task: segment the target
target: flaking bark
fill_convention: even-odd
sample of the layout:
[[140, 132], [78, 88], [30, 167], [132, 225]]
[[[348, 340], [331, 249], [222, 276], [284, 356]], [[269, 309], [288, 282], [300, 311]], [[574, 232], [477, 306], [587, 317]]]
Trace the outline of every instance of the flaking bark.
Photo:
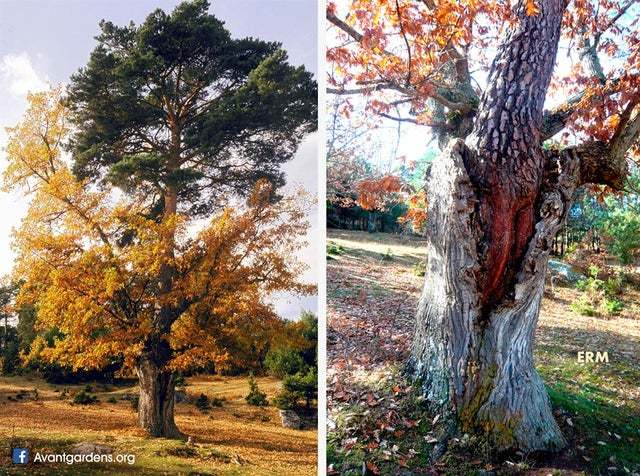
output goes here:
[[478, 197], [464, 165], [472, 153], [461, 140], [454, 140], [433, 165], [428, 188], [429, 194], [426, 279], [419, 306], [417, 326], [409, 368], [434, 410], [455, 421], [461, 430], [485, 432], [499, 449], [516, 447], [527, 451], [557, 449], [564, 447], [566, 443], [553, 417], [545, 388], [533, 365], [533, 343], [544, 285], [544, 279], [552, 240], [565, 222], [580, 175], [579, 160], [573, 151], [546, 153], [546, 168], [539, 197], [535, 205], [537, 221], [514, 282], [514, 293], [504, 298], [488, 312], [482, 305], [482, 288], [478, 286], [477, 273], [481, 270], [476, 249], [483, 236], [476, 227]]

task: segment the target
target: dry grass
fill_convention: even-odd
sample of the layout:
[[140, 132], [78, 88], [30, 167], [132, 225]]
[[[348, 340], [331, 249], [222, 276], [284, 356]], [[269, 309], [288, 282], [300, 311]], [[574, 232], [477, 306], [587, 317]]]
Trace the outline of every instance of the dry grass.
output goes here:
[[[51, 452], [63, 451], [80, 440], [112, 446], [115, 453], [137, 455], [134, 467], [94, 465], [66, 467], [62, 465], [55, 466], [31, 465], [29, 474], [130, 474], [153, 475], [169, 474], [262, 475], [310, 475], [316, 473], [316, 432], [282, 429], [277, 411], [274, 407], [258, 408], [247, 405], [243, 398], [248, 392], [247, 378], [241, 377], [206, 377], [188, 378], [187, 394], [196, 397], [205, 392], [207, 396], [227, 399], [221, 407], [202, 413], [191, 403], [177, 404], [176, 422], [181, 431], [193, 438], [195, 453], [189, 456], [177, 456], [185, 446], [184, 442], [149, 438], [138, 429], [136, 415], [129, 402], [120, 399], [123, 394], [136, 392], [134, 387], [114, 387], [105, 389], [99, 384], [93, 386], [100, 402], [92, 405], [72, 405], [69, 398], [61, 401], [60, 392], [64, 386], [47, 384], [41, 380], [21, 377], [0, 377], [0, 438], [3, 448], [0, 458], [0, 474], [25, 474], [24, 468], [11, 466], [9, 447], [21, 444], [32, 449]], [[258, 378], [259, 387], [271, 397], [278, 391], [278, 381], [271, 378]], [[27, 394], [20, 401], [11, 401], [21, 390]], [[69, 386], [72, 395], [83, 386]], [[38, 389], [38, 401], [34, 400], [34, 389]], [[112, 397], [119, 399], [116, 403], [107, 402]]]
[[[382, 398], [383, 390], [366, 382], [394, 379], [394, 369], [399, 368], [406, 358], [413, 331], [415, 311], [424, 278], [416, 274], [416, 263], [425, 259], [425, 246], [421, 240], [402, 238], [394, 235], [328, 230], [328, 301], [328, 370], [329, 462], [345, 474], [359, 474], [363, 461], [380, 466], [403, 460], [399, 455], [378, 455], [378, 450], [366, 445], [366, 417], [359, 424], [355, 415], [373, 415], [375, 410], [362, 405], [362, 397], [370, 393]], [[621, 315], [609, 319], [580, 316], [569, 308], [580, 292], [570, 288], [557, 288], [554, 297], [544, 297], [534, 347], [536, 365], [548, 387], [559, 423], [573, 446], [555, 461], [523, 461], [518, 463], [518, 474], [627, 474], [640, 471], [640, 330], [640, 295], [637, 288], [629, 287], [621, 298], [626, 304]], [[405, 462], [419, 474], [429, 465], [424, 458], [422, 437], [410, 442], [406, 435], [395, 440], [389, 435], [388, 448], [395, 443], [405, 455], [413, 449], [419, 453]], [[608, 351], [610, 364], [577, 363], [577, 351]], [[450, 470], [455, 474], [475, 474], [484, 467], [478, 464], [458, 461]], [[514, 468], [503, 461], [491, 467], [499, 474], [512, 474]]]

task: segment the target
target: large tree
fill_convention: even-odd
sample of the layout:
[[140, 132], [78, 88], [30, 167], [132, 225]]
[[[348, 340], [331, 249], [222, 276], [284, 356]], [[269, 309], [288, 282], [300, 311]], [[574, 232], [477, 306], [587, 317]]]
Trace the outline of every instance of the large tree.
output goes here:
[[[616, 189], [623, 187], [630, 155], [637, 154], [640, 132], [640, 42], [637, 1], [615, 2], [600, 0], [453, 1], [449, 0], [356, 0], [328, 4], [327, 19], [335, 28], [335, 42], [326, 54], [333, 67], [329, 72], [330, 93], [363, 96], [367, 111], [383, 118], [423, 125], [439, 138], [443, 151], [433, 164], [427, 182], [427, 272], [418, 310], [409, 371], [434, 409], [460, 430], [484, 433], [499, 447], [532, 450], [560, 449], [567, 443], [553, 417], [545, 388], [534, 367], [532, 350], [551, 241], [566, 219], [575, 189], [586, 184], [600, 184]], [[556, 58], [560, 46], [567, 47], [568, 55]], [[572, 68], [562, 68], [563, 61], [576, 60]], [[544, 143], [563, 131], [553, 144]], [[545, 103], [558, 106], [545, 111]]]
[[[63, 156], [63, 145], [69, 133], [68, 114], [58, 90], [29, 96], [30, 105], [21, 124], [9, 130], [8, 163], [3, 176], [6, 189], [24, 191], [31, 199], [27, 214], [14, 236], [17, 254], [13, 274], [22, 284], [18, 297], [18, 305], [31, 305], [36, 309], [35, 337], [26, 356], [79, 369], [101, 369], [117, 363], [125, 372], [138, 371], [140, 392], [138, 415], [141, 427], [154, 436], [178, 437], [180, 433], [174, 422], [174, 371], [204, 368], [212, 363], [219, 369], [226, 366], [251, 365], [256, 353], [264, 355], [270, 345], [300, 345], [277, 315], [268, 297], [275, 292], [310, 294], [315, 287], [300, 280], [306, 267], [296, 256], [308, 227], [303, 194], [275, 198], [273, 186], [265, 178], [257, 181], [245, 202], [213, 213], [206, 222], [195, 225], [187, 214], [175, 214], [163, 220], [147, 216], [148, 208], [142, 197], [123, 194], [107, 184], [99, 191], [91, 180], [75, 178]], [[160, 278], [167, 268], [171, 270], [171, 286], [168, 290]]]
[[[75, 175], [111, 184], [146, 201], [148, 216], [169, 225], [178, 212], [192, 219], [206, 214], [237, 196], [247, 195], [259, 179], [268, 179], [276, 188], [285, 182], [280, 165], [291, 159], [304, 135], [316, 127], [316, 84], [303, 67], [291, 67], [280, 45], [250, 38], [233, 40], [221, 21], [208, 13], [209, 3], [205, 0], [180, 3], [170, 15], [157, 9], [140, 25], [117, 26], [110, 22], [102, 22], [97, 46], [91, 54], [88, 64], [73, 77], [69, 91], [69, 102], [77, 129], [72, 145]], [[141, 397], [140, 416], [142, 425], [156, 435], [172, 433], [170, 418], [157, 409], [171, 392], [172, 378], [163, 368], [169, 358], [169, 343], [165, 337], [185, 306], [166, 299], [174, 288], [175, 268], [165, 264], [157, 273], [159, 305], [144, 344], [146, 351], [139, 359], [137, 370], [140, 379], [153, 394]], [[175, 227], [167, 226], [163, 228], [166, 255], [169, 261], [175, 252]], [[169, 423], [159, 425], [158, 419]]]
[[[196, 0], [179, 4], [170, 14], [156, 9], [142, 24], [121, 26], [104, 21], [87, 65], [72, 77], [65, 103], [72, 113], [73, 135], [70, 146], [74, 174], [80, 185], [94, 193], [105, 193], [116, 187], [124, 193], [143, 222], [126, 220], [120, 229], [111, 228], [111, 236], [97, 224], [95, 230], [105, 246], [116, 246], [120, 251], [157, 238], [156, 249], [164, 254], [142, 274], [152, 273], [143, 289], [155, 295], [155, 304], [145, 309], [144, 332], [133, 364], [141, 381], [139, 416], [142, 427], [155, 436], [173, 436], [178, 433], [173, 420], [173, 375], [171, 365], [175, 348], [171, 337], [176, 325], [199, 300], [217, 299], [229, 291], [230, 283], [216, 283], [215, 262], [211, 264], [206, 237], [192, 251], [200, 254], [211, 270], [193, 270], [192, 278], [181, 276], [178, 261], [184, 258], [183, 227], [251, 194], [256, 184], [268, 181], [274, 189], [269, 200], [278, 200], [277, 188], [285, 184], [281, 165], [292, 158], [303, 136], [316, 128], [317, 88], [309, 71], [287, 64], [287, 55], [279, 45], [250, 38], [233, 39], [219, 19], [208, 13], [208, 1]], [[205, 279], [208, 272], [211, 280], [196, 297], [185, 294], [183, 279]], [[128, 267], [115, 271], [115, 278], [128, 274], [130, 267], [151, 265], [131, 256]], [[122, 313], [138, 303], [138, 293], [124, 297]], [[217, 335], [194, 335], [198, 340], [217, 339]], [[84, 205], [106, 207], [104, 200]], [[269, 288], [270, 277], [255, 292]], [[101, 212], [97, 210], [87, 218], [98, 219]], [[239, 228], [237, 232], [249, 240], [251, 236]], [[205, 325], [208, 320], [195, 317], [197, 324]], [[257, 250], [248, 245], [248, 256]]]

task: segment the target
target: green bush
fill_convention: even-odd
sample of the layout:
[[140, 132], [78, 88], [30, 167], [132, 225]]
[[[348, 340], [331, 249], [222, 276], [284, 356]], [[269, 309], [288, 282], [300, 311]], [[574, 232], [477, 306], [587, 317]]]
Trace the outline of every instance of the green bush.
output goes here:
[[584, 292], [586, 291], [589, 283], [588, 279], [582, 279], [578, 281], [577, 281], [575, 286], [578, 291]]
[[204, 394], [202, 392], [195, 402], [195, 405], [199, 410], [204, 412], [205, 411], [209, 409], [210, 409], [210, 403], [209, 398]]
[[314, 368], [309, 368], [304, 372], [300, 372], [294, 375], [286, 376], [283, 382], [282, 390], [276, 396], [273, 401], [274, 405], [278, 408], [283, 409], [292, 409], [298, 406], [300, 401], [304, 401], [304, 405], [306, 409], [310, 409], [313, 400], [317, 399], [317, 370]]
[[89, 393], [84, 389], [83, 389], [73, 397], [73, 404], [80, 404], [85, 405], [92, 404], [98, 402], [98, 400], [96, 396]]
[[327, 245], [326, 251], [328, 255], [339, 255], [343, 254], [345, 250], [343, 246], [337, 244], [332, 242], [328, 242]]
[[113, 404], [117, 403], [118, 400], [117, 399], [115, 396], [110, 396], [108, 400], [107, 401], [108, 403], [112, 403]]
[[591, 265], [588, 272], [589, 276], [585, 279], [581, 280], [576, 284], [576, 288], [584, 293], [583, 295], [571, 305], [571, 309], [576, 313], [587, 316], [594, 316], [600, 314], [611, 316], [619, 314], [624, 306], [624, 303], [615, 297], [623, 293], [625, 280], [623, 273], [616, 273], [615, 275], [604, 280], [598, 279], [598, 275], [600, 270], [597, 266]]
[[382, 261], [392, 261], [394, 258], [393, 254], [390, 248], [387, 248], [387, 250], [385, 252], [381, 257]]
[[616, 273], [615, 276], [608, 278], [604, 283], [604, 288], [606, 296], [614, 296], [618, 295], [622, 293], [624, 289], [624, 275], [621, 273]]
[[620, 210], [616, 210], [607, 222], [605, 229], [611, 240], [608, 247], [610, 252], [618, 257], [623, 264], [630, 264], [633, 260], [633, 255], [640, 247], [640, 215], [635, 212], [630, 210], [624, 211]]
[[424, 277], [426, 273], [426, 262], [422, 260], [420, 260], [413, 265], [412, 270], [413, 274], [419, 277]]
[[604, 313], [605, 314], [611, 316], [620, 314], [624, 306], [623, 302], [617, 299], [613, 298], [606, 298], [601, 302], [601, 307]]
[[273, 376], [281, 379], [288, 375], [293, 375], [300, 371], [304, 366], [304, 361], [298, 350], [287, 347], [279, 347], [274, 349], [269, 350], [265, 358], [265, 366]]
[[596, 315], [596, 311], [593, 305], [587, 296], [582, 296], [570, 305], [570, 308], [575, 312], [581, 315], [588, 316], [592, 316]]
[[575, 253], [578, 248], [578, 243], [570, 243], [566, 248], [563, 256], [566, 257], [568, 257]]
[[248, 381], [250, 389], [249, 394], [245, 398], [246, 402], [250, 405], [255, 406], [268, 406], [268, 402], [266, 394], [259, 389], [257, 382], [252, 374], [251, 374]]
[[276, 408], [283, 410], [289, 410], [294, 409], [298, 406], [299, 402], [299, 397], [297, 394], [289, 392], [283, 389], [273, 398], [272, 403]]

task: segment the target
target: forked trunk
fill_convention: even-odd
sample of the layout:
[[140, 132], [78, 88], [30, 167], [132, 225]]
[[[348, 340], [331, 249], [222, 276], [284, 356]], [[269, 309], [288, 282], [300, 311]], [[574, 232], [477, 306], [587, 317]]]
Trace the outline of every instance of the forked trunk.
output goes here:
[[428, 186], [427, 263], [425, 284], [419, 306], [416, 332], [409, 369], [435, 410], [457, 424], [460, 430], [485, 433], [498, 448], [519, 448], [527, 451], [561, 449], [565, 441], [553, 417], [545, 388], [533, 365], [533, 340], [543, 292], [545, 272], [553, 238], [566, 219], [578, 178], [578, 159], [567, 153], [549, 154], [547, 170], [543, 180], [539, 197], [535, 204], [536, 218], [535, 231], [520, 262], [511, 291], [489, 308], [482, 303], [484, 290], [479, 284], [481, 269], [478, 250], [482, 250], [483, 235], [478, 228], [478, 203], [482, 200], [471, 181], [465, 167], [472, 153], [461, 140], [453, 140], [446, 151], [434, 162]]
[[173, 373], [161, 369], [154, 360], [148, 356], [142, 356], [136, 368], [139, 379], [140, 394], [138, 408], [138, 416], [140, 425], [151, 437], [180, 438], [182, 435], [175, 424], [174, 419], [174, 403], [175, 383]]
[[554, 65], [565, 0], [539, 0], [540, 13], [529, 15], [526, 1], [521, 0], [516, 8], [518, 21], [502, 40], [488, 78], [488, 85], [479, 105], [472, 133], [465, 140], [455, 139], [432, 167], [427, 190], [428, 211], [427, 232], [427, 265], [425, 284], [418, 311], [416, 331], [409, 368], [434, 408], [463, 431], [484, 432], [498, 448], [519, 448], [525, 450], [548, 450], [564, 447], [565, 441], [553, 417], [545, 388], [533, 365], [533, 341], [543, 291], [547, 262], [554, 238], [565, 220], [578, 179], [578, 160], [569, 153], [545, 152], [542, 147], [540, 130], [544, 102]]

